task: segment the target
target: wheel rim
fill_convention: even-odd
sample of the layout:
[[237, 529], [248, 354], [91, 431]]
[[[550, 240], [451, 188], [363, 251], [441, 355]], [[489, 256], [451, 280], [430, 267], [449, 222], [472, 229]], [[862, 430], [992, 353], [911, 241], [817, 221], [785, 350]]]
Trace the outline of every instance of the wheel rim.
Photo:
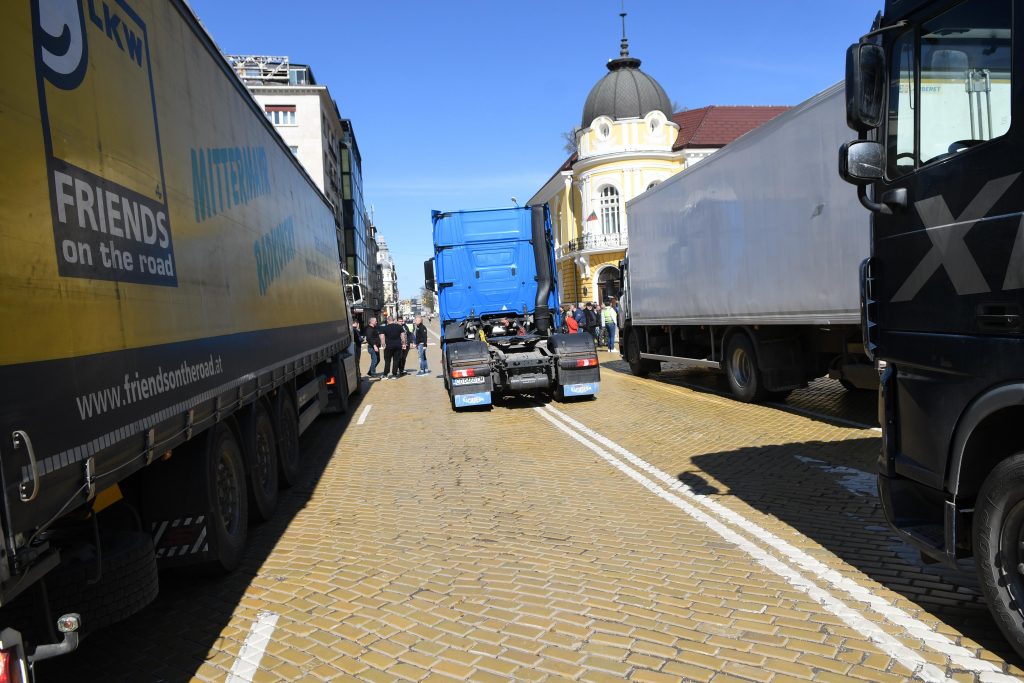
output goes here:
[[753, 366], [750, 357], [742, 347], [738, 347], [733, 350], [730, 363], [730, 373], [735, 383], [742, 388], [748, 386], [753, 375]]
[[1023, 613], [1024, 603], [1020, 600], [1024, 593], [1024, 564], [1021, 559], [1024, 554], [1024, 501], [1018, 501], [1007, 513], [1003, 519], [1000, 530], [1000, 544], [998, 557], [1003, 558], [1002, 566], [1006, 580], [1004, 588], [1009, 594], [1010, 604], [1014, 606], [1019, 613]]
[[221, 451], [217, 464], [216, 480], [217, 500], [218, 510], [224, 529], [233, 534], [237, 530], [240, 515], [239, 494], [239, 483], [236, 476], [233, 454], [226, 445]]

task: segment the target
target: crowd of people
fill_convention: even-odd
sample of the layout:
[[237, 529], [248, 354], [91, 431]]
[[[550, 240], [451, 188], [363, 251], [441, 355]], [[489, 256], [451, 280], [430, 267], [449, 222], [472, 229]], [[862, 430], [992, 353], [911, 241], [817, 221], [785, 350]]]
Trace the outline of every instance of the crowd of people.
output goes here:
[[[360, 367], [361, 348], [364, 342], [369, 356], [369, 371], [366, 375], [372, 380], [398, 379], [408, 374], [427, 377], [430, 373], [427, 357], [428, 335], [427, 328], [421, 316], [405, 320], [388, 315], [384, 325], [379, 325], [377, 317], [371, 317], [364, 330], [358, 321], [352, 322], [356, 367]], [[607, 347], [610, 352], [614, 352], [618, 325], [618, 303], [613, 297], [607, 304], [588, 302], [563, 306], [563, 318], [562, 331], [573, 334], [582, 333], [591, 334], [598, 345]], [[419, 369], [414, 373], [406, 370], [406, 363], [409, 353], [414, 347], [418, 353]], [[378, 373], [378, 367], [383, 359], [383, 371]]]
[[618, 327], [619, 306], [616, 298], [611, 298], [607, 304], [588, 302], [574, 303], [563, 307], [563, 331], [570, 333], [588, 333], [592, 335], [599, 346], [606, 346], [609, 352], [614, 352]]
[[[420, 376], [428, 376], [430, 371], [427, 359], [428, 332], [421, 315], [407, 321], [388, 315], [384, 325], [379, 325], [376, 317], [370, 318], [366, 328], [362, 329], [358, 321], [352, 322], [353, 334], [356, 350], [356, 363], [359, 368], [361, 346], [365, 342], [369, 357], [369, 371], [367, 375], [371, 380], [397, 379], [409, 374]], [[409, 353], [414, 348], [418, 351], [419, 369], [414, 373], [406, 370], [406, 363]], [[377, 372], [381, 359], [383, 359], [383, 372]]]

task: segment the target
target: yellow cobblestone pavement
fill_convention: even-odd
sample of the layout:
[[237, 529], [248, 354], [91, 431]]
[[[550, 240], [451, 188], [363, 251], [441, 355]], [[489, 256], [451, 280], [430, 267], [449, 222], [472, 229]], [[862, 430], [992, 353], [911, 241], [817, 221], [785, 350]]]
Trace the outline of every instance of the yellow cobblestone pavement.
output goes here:
[[517, 397], [488, 410], [454, 414], [436, 376], [369, 383], [347, 417], [321, 418], [304, 438], [305, 481], [284, 495], [276, 519], [250, 529], [250, 546], [241, 570], [223, 579], [163, 576], [161, 598], [138, 616], [89, 638], [79, 652], [42, 667], [43, 681], [226, 681], [261, 619], [277, 617], [265, 649], [252, 668], [251, 681], [538, 680], [732, 681], [849, 680], [993, 680], [1024, 674], [981, 604], [968, 573], [925, 565], [887, 530], [871, 487], [879, 433], [775, 406], [752, 406], [678, 384], [676, 375], [641, 380], [630, 376], [617, 356], [602, 353], [602, 390], [598, 400], [560, 404]]

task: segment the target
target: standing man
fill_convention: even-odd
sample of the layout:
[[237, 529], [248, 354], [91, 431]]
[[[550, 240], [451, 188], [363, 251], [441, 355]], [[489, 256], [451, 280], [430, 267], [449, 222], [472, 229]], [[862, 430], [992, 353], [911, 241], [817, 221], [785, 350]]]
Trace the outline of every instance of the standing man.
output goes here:
[[361, 353], [361, 346], [363, 342], [363, 337], [360, 324], [358, 320], [353, 320], [352, 327], [353, 342], [355, 363], [357, 371], [357, 377], [361, 377], [361, 369], [360, 365]]
[[585, 304], [581, 302], [576, 308], [573, 315], [577, 323], [578, 331], [580, 333], [587, 331], [587, 318], [585, 308]]
[[398, 379], [401, 375], [401, 360], [408, 347], [405, 326], [395, 322], [394, 316], [388, 316], [387, 322], [379, 336], [381, 345], [384, 349], [385, 362], [383, 379]]
[[615, 308], [615, 301], [613, 298], [609, 304], [602, 309], [602, 321], [607, 332], [608, 340], [607, 346], [609, 352], [614, 352], [615, 348], [615, 343], [617, 328], [617, 312]]
[[415, 342], [419, 355], [420, 366], [417, 375], [421, 377], [430, 373], [426, 354], [427, 350], [428, 336], [427, 328], [423, 323], [422, 316], [415, 317]]
[[380, 357], [380, 350], [381, 346], [380, 337], [380, 330], [378, 326], [376, 317], [371, 317], [369, 321], [366, 333], [366, 339], [367, 347], [370, 358], [370, 363], [368, 377], [375, 378], [378, 376], [376, 371]]

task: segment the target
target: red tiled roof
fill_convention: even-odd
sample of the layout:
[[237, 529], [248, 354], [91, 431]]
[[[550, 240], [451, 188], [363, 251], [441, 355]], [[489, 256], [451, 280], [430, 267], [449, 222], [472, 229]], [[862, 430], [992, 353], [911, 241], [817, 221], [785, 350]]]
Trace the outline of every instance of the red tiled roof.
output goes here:
[[787, 106], [731, 106], [713, 105], [707, 107], [679, 112], [673, 115], [672, 119], [680, 128], [679, 135], [673, 146], [673, 151], [689, 147], [721, 147], [774, 118], [791, 108]]

